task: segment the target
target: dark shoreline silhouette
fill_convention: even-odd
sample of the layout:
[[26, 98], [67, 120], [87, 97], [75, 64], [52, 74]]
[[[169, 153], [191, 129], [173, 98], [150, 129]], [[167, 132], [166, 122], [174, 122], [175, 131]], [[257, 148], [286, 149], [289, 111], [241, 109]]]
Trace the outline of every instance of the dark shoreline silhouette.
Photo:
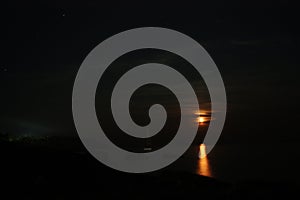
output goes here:
[[276, 182], [248, 181], [236, 183], [228, 183], [217, 180], [213, 178], [202, 176], [187, 172], [170, 170], [168, 168], [160, 170], [156, 172], [143, 174], [132, 174], [119, 172], [111, 169], [101, 164], [86, 152], [84, 148], [69, 138], [49, 138], [39, 142], [28, 138], [25, 140], [0, 140], [1, 158], [1, 180], [2, 194], [12, 199], [16, 198], [29, 199], [88, 199], [95, 198], [114, 199], [118, 198], [127, 199], [160, 199], [164, 198], [181, 199], [193, 198], [197, 197], [201, 198], [220, 199], [240, 199], [251, 198], [262, 199], [268, 197], [285, 197], [296, 194], [297, 185], [289, 184], [280, 181]]

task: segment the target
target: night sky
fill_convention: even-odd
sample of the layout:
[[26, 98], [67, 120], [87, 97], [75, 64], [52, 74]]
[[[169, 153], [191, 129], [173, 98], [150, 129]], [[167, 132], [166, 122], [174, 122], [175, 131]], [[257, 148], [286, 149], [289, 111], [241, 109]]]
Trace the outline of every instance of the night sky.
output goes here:
[[[298, 129], [299, 111], [299, 20], [297, 10], [288, 0], [278, 3], [267, 1], [256, 3], [252, 1], [240, 1], [236, 3], [225, 1], [200, 1], [196, 4], [171, 2], [167, 3], [156, 2], [122, 3], [103, 3], [99, 1], [26, 1], [14, 2], [1, 6], [1, 32], [0, 88], [1, 92], [0, 105], [0, 132], [16, 135], [25, 134], [40, 135], [77, 136], [72, 117], [72, 89], [76, 74], [82, 62], [89, 52], [101, 42], [112, 35], [133, 28], [149, 26], [165, 27], [179, 31], [191, 37], [197, 41], [207, 50], [220, 70], [226, 88], [228, 103], [228, 112], [224, 130], [218, 144], [237, 145], [248, 144], [259, 145], [271, 145], [273, 153], [279, 151], [278, 147], [283, 143], [293, 146], [300, 145], [300, 137]], [[295, 151], [289, 155], [295, 157], [300, 155]]]

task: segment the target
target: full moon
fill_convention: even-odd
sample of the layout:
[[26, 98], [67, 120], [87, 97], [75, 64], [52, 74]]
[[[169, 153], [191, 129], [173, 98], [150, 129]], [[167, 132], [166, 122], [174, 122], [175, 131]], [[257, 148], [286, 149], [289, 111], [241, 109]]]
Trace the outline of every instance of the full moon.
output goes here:
[[204, 117], [198, 117], [198, 122], [201, 123], [205, 121]]

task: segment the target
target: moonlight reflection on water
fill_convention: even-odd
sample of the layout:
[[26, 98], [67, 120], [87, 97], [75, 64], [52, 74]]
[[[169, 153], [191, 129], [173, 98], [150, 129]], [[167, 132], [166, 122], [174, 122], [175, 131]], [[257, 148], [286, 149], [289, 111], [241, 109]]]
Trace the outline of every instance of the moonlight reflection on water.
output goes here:
[[199, 156], [198, 162], [197, 169], [196, 173], [200, 175], [211, 177], [212, 177], [212, 175], [209, 161], [207, 157], [206, 151], [206, 147], [205, 144], [201, 144], [199, 147], [199, 151], [198, 158]]

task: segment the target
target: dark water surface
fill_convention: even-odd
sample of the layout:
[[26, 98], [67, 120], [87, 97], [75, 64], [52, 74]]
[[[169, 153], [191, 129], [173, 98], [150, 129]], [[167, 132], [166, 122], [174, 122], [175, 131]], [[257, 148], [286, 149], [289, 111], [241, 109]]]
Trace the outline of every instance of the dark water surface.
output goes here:
[[298, 161], [300, 157], [300, 152], [297, 146], [292, 143], [285, 143], [281, 144], [273, 145], [268, 144], [264, 145], [263, 144], [255, 145], [246, 144], [242, 145], [217, 145], [208, 155], [205, 159], [199, 159], [196, 157], [198, 148], [195, 146], [176, 162], [174, 168], [189, 171], [200, 175], [209, 176], [221, 180], [229, 182], [258, 180], [261, 181], [281, 181], [292, 182], [297, 181], [300, 176], [300, 165]]

